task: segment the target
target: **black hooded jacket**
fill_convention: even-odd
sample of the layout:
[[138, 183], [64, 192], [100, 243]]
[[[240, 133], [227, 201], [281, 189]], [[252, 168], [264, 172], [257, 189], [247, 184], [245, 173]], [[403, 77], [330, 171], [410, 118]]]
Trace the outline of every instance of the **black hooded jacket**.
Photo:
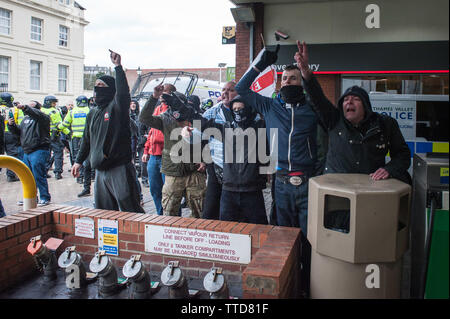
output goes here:
[[[386, 169], [392, 177], [411, 184], [411, 178], [407, 171], [410, 165], [411, 158], [410, 150], [406, 143], [396, 120], [390, 117], [372, 111], [370, 100], [366, 91], [356, 86], [349, 88], [339, 100], [337, 108], [326, 98], [316, 78], [313, 76], [309, 81], [304, 81], [304, 86], [308, 96], [313, 104], [313, 108], [321, 119], [329, 133], [329, 144], [324, 173], [353, 173], [370, 174], [382, 167]], [[365, 119], [356, 127], [345, 118], [342, 107], [344, 97], [348, 95], [355, 95], [360, 97], [365, 108]], [[389, 151], [391, 160], [385, 164], [385, 158]]]
[[106, 105], [100, 105], [92, 108], [87, 117], [86, 124], [80, 149], [75, 162], [81, 164], [89, 155], [92, 168], [100, 170], [107, 170], [122, 165], [130, 163], [132, 158], [131, 143], [131, 134], [129, 109], [131, 100], [127, 80], [124, 72], [122, 66], [115, 67], [116, 79], [109, 77], [102, 77], [101, 79], [107, 82], [108, 86], [115, 89], [115, 94], [112, 100]]
[[15, 135], [20, 136], [20, 140], [24, 153], [29, 154], [40, 149], [45, 150], [49, 150], [50, 144], [50, 117], [36, 108], [25, 106], [23, 112], [25, 116], [20, 125], [8, 125], [9, 130]]

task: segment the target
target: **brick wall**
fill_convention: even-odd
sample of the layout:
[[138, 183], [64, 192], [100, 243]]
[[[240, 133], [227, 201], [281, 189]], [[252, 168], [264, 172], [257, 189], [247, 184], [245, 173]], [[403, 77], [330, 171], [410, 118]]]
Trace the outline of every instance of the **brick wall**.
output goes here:
[[[224, 274], [229, 282], [242, 282], [243, 298], [290, 298], [298, 296], [298, 268], [299, 252], [298, 243], [300, 236], [300, 230], [296, 228], [278, 227], [273, 226], [211, 220], [142, 214], [102, 210], [69, 206], [52, 205], [45, 207], [31, 210], [0, 219], [0, 288], [0, 292], [35, 271], [32, 257], [26, 251], [30, 238], [42, 234], [44, 242], [50, 237], [65, 239], [59, 250], [63, 251], [66, 247], [74, 245], [85, 262], [89, 263], [98, 249], [98, 240], [79, 237], [74, 235], [75, 219], [88, 216], [93, 219], [97, 228], [99, 219], [118, 220], [119, 234], [119, 257], [111, 257], [116, 267], [121, 267], [132, 255], [141, 254], [144, 265], [149, 271], [161, 272], [169, 261], [177, 260], [188, 278], [203, 278], [213, 266], [224, 268]], [[252, 260], [250, 264], [244, 265], [155, 254], [145, 252], [145, 225], [156, 225], [242, 234], [250, 234], [252, 238]]]

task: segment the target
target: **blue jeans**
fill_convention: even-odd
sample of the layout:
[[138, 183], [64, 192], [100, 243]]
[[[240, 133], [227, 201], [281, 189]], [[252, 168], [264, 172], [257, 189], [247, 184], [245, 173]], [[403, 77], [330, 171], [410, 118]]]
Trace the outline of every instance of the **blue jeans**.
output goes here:
[[277, 178], [275, 178], [275, 192], [277, 216], [277, 222], [279, 226], [295, 227], [299, 227], [306, 238], [307, 230], [308, 199], [308, 181], [298, 186], [295, 186], [289, 183], [286, 184], [282, 182]]
[[161, 156], [151, 155], [147, 164], [148, 178], [150, 189], [150, 193], [153, 199], [156, 209], [158, 215], [163, 215], [163, 210], [161, 200], [162, 202], [162, 189], [164, 184], [165, 178], [164, 174], [161, 173]]
[[48, 183], [46, 177], [47, 171], [46, 166], [48, 161], [50, 157], [50, 151], [46, 150], [37, 150], [29, 154], [24, 153], [23, 161], [31, 170], [35, 179], [37, 187], [39, 190], [40, 200], [50, 201], [51, 197], [49, 193]]
[[232, 221], [256, 224], [268, 224], [263, 194], [262, 190], [258, 191], [244, 192], [235, 192], [222, 189], [220, 201], [220, 220], [225, 221]]

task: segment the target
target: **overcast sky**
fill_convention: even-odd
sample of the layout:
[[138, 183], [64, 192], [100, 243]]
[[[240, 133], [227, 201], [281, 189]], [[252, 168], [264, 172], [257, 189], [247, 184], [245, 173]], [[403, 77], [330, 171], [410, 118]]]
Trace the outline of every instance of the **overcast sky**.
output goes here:
[[217, 67], [219, 63], [223, 62], [230, 66], [235, 66], [235, 44], [222, 45], [222, 27], [235, 25], [230, 9], [235, 6], [228, 0], [162, 0], [158, 1], [138, 0], [113, 1], [109, 0], [77, 0], [85, 9], [85, 19], [91, 23], [85, 28], [85, 65], [111, 66], [108, 49], [118, 52], [122, 55], [122, 64], [129, 69], [140, 67], [145, 68], [190, 68]]

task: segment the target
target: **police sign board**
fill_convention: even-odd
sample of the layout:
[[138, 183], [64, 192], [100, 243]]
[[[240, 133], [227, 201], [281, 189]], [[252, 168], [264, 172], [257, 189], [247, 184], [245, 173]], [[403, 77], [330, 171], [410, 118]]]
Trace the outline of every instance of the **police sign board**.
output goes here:
[[210, 231], [151, 225], [146, 225], [145, 232], [145, 251], [153, 253], [199, 259], [211, 260], [231, 263], [246, 264], [250, 263], [251, 257], [251, 235], [245, 235]]
[[98, 240], [99, 250], [104, 250], [106, 254], [117, 256], [119, 255], [118, 248], [118, 220], [109, 220], [99, 219], [98, 224]]

